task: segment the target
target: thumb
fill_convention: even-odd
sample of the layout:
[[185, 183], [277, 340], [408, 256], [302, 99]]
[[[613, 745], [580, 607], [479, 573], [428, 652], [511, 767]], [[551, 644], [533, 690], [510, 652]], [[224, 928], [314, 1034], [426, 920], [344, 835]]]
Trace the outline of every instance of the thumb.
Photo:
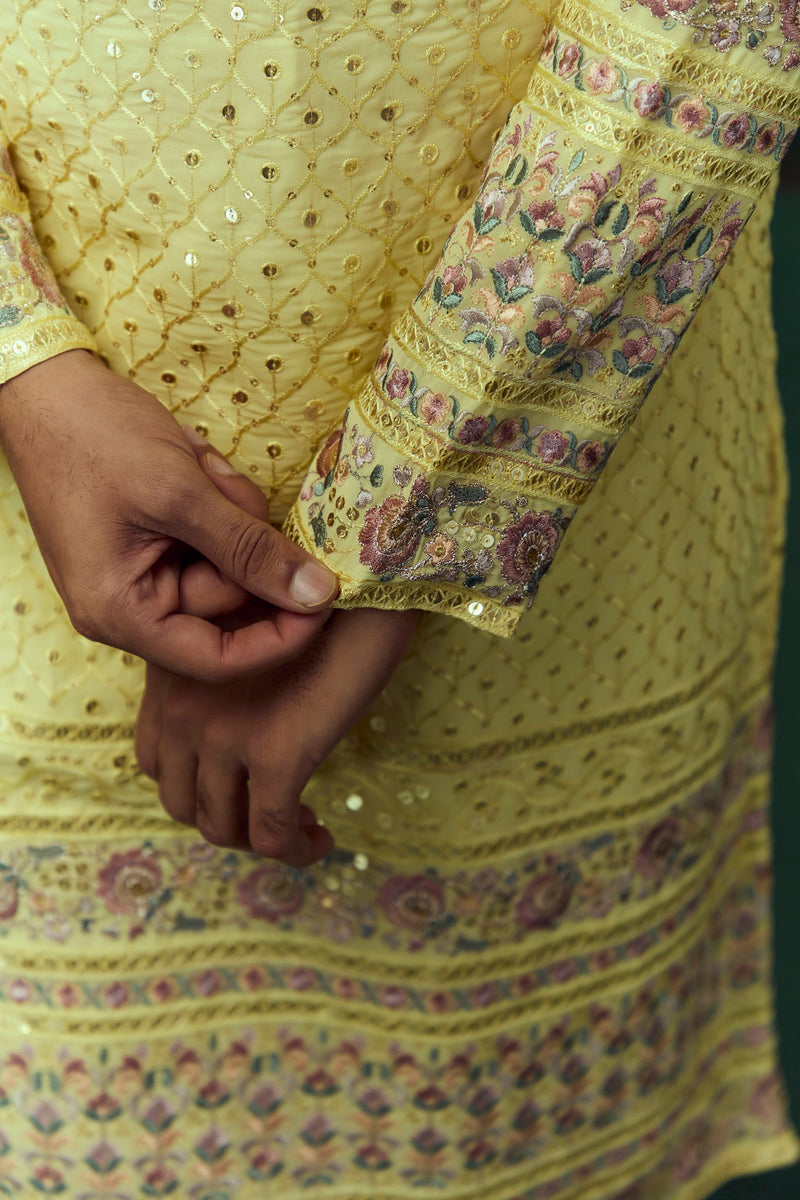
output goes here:
[[229, 579], [251, 594], [288, 611], [300, 613], [314, 612], [326, 607], [334, 600], [338, 590], [338, 579], [329, 569], [258, 516], [252, 514], [227, 498], [209, 477], [208, 472], [202, 472], [204, 486], [195, 486], [179, 527], [172, 530], [173, 534], [192, 547], [216, 566]]

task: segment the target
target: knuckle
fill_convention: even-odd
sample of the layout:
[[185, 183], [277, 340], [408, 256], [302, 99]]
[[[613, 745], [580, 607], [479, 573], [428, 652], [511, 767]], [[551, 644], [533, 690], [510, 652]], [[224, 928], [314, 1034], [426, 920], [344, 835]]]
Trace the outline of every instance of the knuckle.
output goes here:
[[85, 639], [96, 642], [102, 641], [104, 637], [100, 622], [94, 613], [90, 611], [83, 603], [76, 603], [71, 605], [68, 611], [71, 623], [78, 634]]
[[159, 799], [162, 806], [169, 816], [178, 823], [191, 826], [194, 822], [185, 803], [182, 803], [179, 797], [169, 790], [161, 786], [159, 789]]
[[222, 846], [226, 844], [224, 835], [221, 831], [213, 811], [211, 799], [198, 790], [196, 805], [196, 814], [195, 819], [197, 828], [204, 840], [215, 846]]
[[233, 533], [230, 554], [233, 572], [237, 580], [248, 580], [268, 574], [274, 574], [279, 566], [279, 557], [276, 551], [276, 538], [270, 527], [256, 521], [251, 521], [240, 527]]
[[276, 809], [258, 809], [251, 815], [250, 841], [254, 851], [263, 856], [273, 858], [280, 858], [292, 852], [296, 830], [284, 811]]

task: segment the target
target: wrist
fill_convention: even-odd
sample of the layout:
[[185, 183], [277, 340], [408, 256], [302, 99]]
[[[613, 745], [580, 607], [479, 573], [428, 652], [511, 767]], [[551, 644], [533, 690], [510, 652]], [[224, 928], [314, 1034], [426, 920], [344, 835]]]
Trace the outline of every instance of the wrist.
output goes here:
[[74, 377], [86, 378], [87, 372], [104, 367], [90, 350], [77, 348], [64, 351], [30, 367], [0, 384], [0, 440], [4, 441], [18, 425], [27, 425], [35, 400], [56, 396], [61, 400], [69, 393], [69, 382]]

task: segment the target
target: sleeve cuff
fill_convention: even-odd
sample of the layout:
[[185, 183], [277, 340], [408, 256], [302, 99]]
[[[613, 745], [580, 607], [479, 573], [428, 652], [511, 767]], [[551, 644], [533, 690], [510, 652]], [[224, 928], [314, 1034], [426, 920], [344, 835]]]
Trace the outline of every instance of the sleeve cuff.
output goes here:
[[7, 382], [31, 367], [69, 350], [84, 349], [97, 352], [96, 344], [87, 328], [76, 319], [59, 312], [19, 326], [2, 329], [2, 311], [0, 307], [0, 384]]

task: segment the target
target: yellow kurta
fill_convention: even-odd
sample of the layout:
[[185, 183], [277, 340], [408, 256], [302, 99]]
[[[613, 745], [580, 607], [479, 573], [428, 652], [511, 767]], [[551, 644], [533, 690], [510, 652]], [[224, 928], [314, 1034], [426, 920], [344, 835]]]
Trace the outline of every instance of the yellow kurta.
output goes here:
[[797, 15], [790, 1], [722, 14], [710, 3], [596, 4], [410, 0], [315, 6], [178, 0], [21, 0], [0, 18], [0, 118], [11, 155], [0, 185], [0, 378], [72, 346], [91, 346], [203, 432], [271, 495], [274, 515], [342, 574], [344, 603], [428, 608], [411, 651], [372, 712], [318, 771], [308, 796], [338, 840], [332, 859], [303, 873], [208, 845], [170, 821], [135, 768], [131, 742], [142, 669], [130, 656], [84, 642], [69, 629], [4, 466], [0, 571], [0, 1188], [8, 1194], [249, 1200], [320, 1195], [378, 1200], [433, 1196], [464, 1200], [694, 1200], [731, 1175], [793, 1161], [797, 1153], [775, 1068], [769, 971], [769, 697], [786, 486], [769, 307], [768, 198], [741, 227], [773, 176], [797, 114]]

